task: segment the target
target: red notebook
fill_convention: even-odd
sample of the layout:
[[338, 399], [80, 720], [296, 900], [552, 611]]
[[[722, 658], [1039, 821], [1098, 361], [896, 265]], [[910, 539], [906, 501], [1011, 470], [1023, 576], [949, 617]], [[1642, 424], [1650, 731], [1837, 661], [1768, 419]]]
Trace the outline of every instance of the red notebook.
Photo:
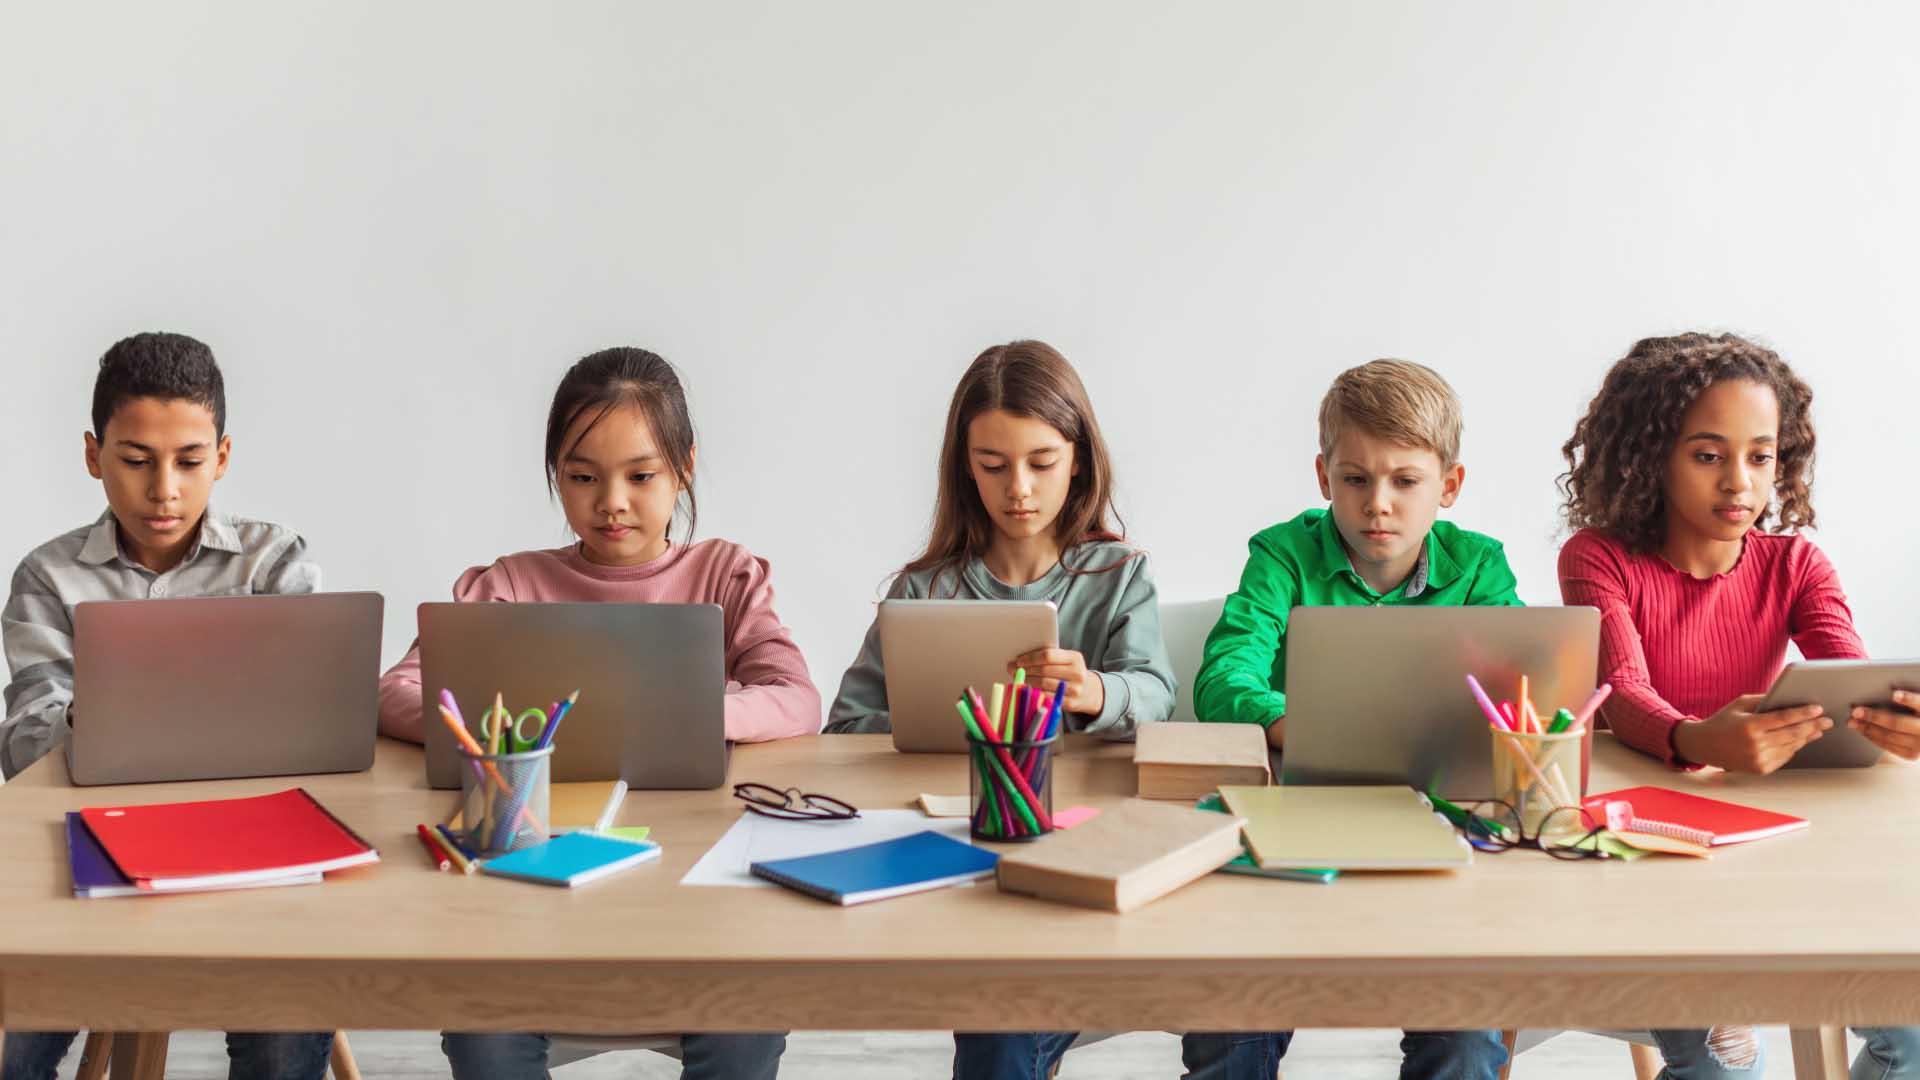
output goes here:
[[1675, 790], [1649, 786], [1641, 786], [1587, 797], [1581, 804], [1591, 822], [1605, 823], [1605, 802], [1616, 800], [1630, 802], [1635, 818], [1681, 825], [1711, 833], [1713, 845], [1731, 844], [1769, 837], [1807, 827], [1808, 819], [1745, 806]]
[[161, 891], [225, 887], [299, 874], [308, 874], [377, 862], [379, 853], [300, 788], [265, 796], [194, 802], [83, 809], [80, 813], [90, 831], [124, 875], [141, 887]]

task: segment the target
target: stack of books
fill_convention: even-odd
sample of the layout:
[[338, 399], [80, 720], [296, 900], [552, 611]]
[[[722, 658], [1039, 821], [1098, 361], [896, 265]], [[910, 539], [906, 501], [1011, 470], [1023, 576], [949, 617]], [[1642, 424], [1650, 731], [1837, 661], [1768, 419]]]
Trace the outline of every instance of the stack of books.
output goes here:
[[378, 852], [302, 789], [297, 788], [266, 796], [179, 803], [89, 808], [67, 815], [67, 837], [74, 896], [84, 898], [140, 896], [320, 883], [325, 873], [378, 862]]

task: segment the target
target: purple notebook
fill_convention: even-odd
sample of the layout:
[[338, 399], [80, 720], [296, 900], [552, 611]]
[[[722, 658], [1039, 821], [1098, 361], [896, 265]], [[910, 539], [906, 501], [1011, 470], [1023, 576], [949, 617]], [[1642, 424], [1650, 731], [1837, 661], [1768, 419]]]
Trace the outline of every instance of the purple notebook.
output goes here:
[[[100, 898], [165, 894], [139, 888], [123, 874], [100, 845], [77, 812], [67, 812], [67, 843], [74, 896], [81, 898]], [[321, 873], [312, 873], [255, 883], [242, 887], [264, 887], [318, 883], [324, 878]]]

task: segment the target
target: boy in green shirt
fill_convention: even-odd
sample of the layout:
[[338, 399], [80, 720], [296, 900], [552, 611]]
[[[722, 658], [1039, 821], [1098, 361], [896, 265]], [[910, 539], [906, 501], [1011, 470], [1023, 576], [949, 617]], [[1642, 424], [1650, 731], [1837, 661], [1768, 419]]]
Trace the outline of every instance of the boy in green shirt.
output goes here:
[[1499, 541], [1435, 519], [1439, 509], [1453, 506], [1463, 483], [1464, 469], [1457, 459], [1462, 417], [1457, 397], [1438, 374], [1421, 365], [1395, 360], [1378, 360], [1341, 373], [1323, 400], [1319, 416], [1320, 451], [1314, 466], [1328, 508], [1314, 508], [1254, 535], [1238, 589], [1227, 598], [1220, 618], [1209, 635], [1193, 691], [1195, 712], [1199, 720], [1266, 725], [1270, 745], [1281, 747], [1284, 727], [1285, 638], [1290, 611], [1295, 606], [1518, 605], [1514, 579]]
[[[1264, 724], [1270, 746], [1281, 747], [1284, 735], [1285, 638], [1290, 610], [1297, 606], [1370, 605], [1518, 605], [1514, 578], [1498, 541], [1435, 519], [1458, 498], [1465, 472], [1457, 459], [1462, 421], [1459, 401], [1446, 381], [1425, 366], [1398, 360], [1377, 360], [1341, 373], [1321, 402], [1315, 471], [1328, 508], [1314, 508], [1254, 535], [1240, 583], [1208, 638], [1193, 691], [1196, 716], [1202, 721]], [[1497, 1031], [1404, 1032], [1401, 1077], [1496, 1079], [1508, 1056]], [[1190, 1076], [1272, 1076], [1292, 1032], [1184, 1035], [1182, 1053]]]

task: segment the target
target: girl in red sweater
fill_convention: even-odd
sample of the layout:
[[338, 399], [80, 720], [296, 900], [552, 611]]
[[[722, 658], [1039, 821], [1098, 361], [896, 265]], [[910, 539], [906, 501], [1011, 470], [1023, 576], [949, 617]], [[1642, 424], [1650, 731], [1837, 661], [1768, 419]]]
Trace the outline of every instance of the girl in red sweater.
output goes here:
[[[1642, 340], [1614, 366], [1563, 448], [1570, 469], [1561, 479], [1567, 522], [1577, 530], [1560, 552], [1559, 575], [1565, 604], [1595, 606], [1601, 613], [1600, 671], [1615, 690], [1601, 714], [1621, 741], [1679, 767], [1715, 766], [1732, 771], [1768, 774], [1840, 721], [1903, 759], [1920, 757], [1920, 694], [1896, 693], [1896, 706], [1829, 718], [1818, 705], [1756, 713], [1763, 692], [1782, 667], [1790, 638], [1809, 659], [1865, 657], [1838, 576], [1824, 554], [1799, 532], [1815, 522], [1809, 492], [1815, 437], [1810, 415], [1811, 391], [1774, 352], [1735, 336], [1692, 334]], [[1720, 1029], [1711, 1041], [1706, 1031], [1655, 1031], [1670, 1075], [1692, 1077], [1752, 1075], [1762, 1068], [1756, 1041], [1724, 1038], [1736, 1029]], [[1855, 1028], [1867, 1043], [1851, 1072], [1855, 1078], [1920, 1077], [1920, 1027]]]

